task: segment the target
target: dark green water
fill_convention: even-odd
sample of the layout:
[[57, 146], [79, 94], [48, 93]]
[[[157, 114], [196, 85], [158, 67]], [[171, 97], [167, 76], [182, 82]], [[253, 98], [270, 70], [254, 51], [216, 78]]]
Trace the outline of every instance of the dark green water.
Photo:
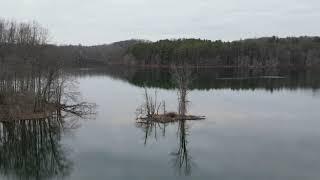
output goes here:
[[[168, 70], [142, 69], [86, 69], [74, 71], [70, 73], [78, 82], [78, 89], [84, 101], [97, 103], [97, 113], [94, 119], [79, 120], [70, 128], [59, 129], [53, 124], [41, 122], [24, 125], [33, 128], [38, 127], [43, 130], [33, 132], [30, 137], [42, 135], [33, 141], [45, 140], [38, 148], [32, 148], [31, 138], [24, 144], [14, 143], [22, 139], [13, 138], [10, 142], [0, 143], [0, 153], [8, 153], [0, 161], [0, 179], [72, 179], [77, 180], [100, 179], [224, 179], [253, 180], [257, 179], [298, 180], [305, 179], [316, 180], [320, 178], [320, 115], [319, 111], [320, 103], [320, 70], [300, 70], [233, 70], [201, 69], [193, 71], [193, 79], [188, 96], [188, 113], [207, 116], [205, 121], [187, 121], [183, 124], [175, 123], [167, 125], [164, 133], [164, 127], [158, 125], [152, 126], [146, 135], [145, 129], [136, 125], [135, 120], [135, 110], [144, 100], [144, 90], [142, 86], [146, 85], [151, 93], [156, 88], [159, 100], [165, 100], [168, 110], [177, 111], [177, 93], [171, 81], [172, 78]], [[18, 158], [22, 163], [17, 167], [12, 167], [9, 161]], [[67, 118], [67, 123], [72, 124], [71, 118]], [[23, 130], [15, 133], [28, 133]], [[44, 168], [36, 169], [37, 164]]]

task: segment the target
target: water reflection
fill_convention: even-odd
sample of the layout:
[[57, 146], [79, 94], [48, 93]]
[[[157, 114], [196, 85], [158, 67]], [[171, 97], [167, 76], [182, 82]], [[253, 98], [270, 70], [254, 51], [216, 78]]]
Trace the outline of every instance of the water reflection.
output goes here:
[[19, 177], [19, 179], [49, 179], [55, 177], [64, 177], [70, 174], [73, 165], [71, 161], [67, 156], [65, 147], [60, 142], [62, 134], [66, 129], [70, 130], [74, 127], [67, 126], [64, 119], [57, 112], [54, 116], [42, 119], [23, 120], [19, 120], [8, 122], [0, 122], [0, 173], [7, 176]]
[[169, 123], [163, 123], [151, 121], [137, 121], [136, 123], [136, 127], [140, 128], [143, 130], [144, 134], [144, 145], [147, 145], [148, 141], [148, 139], [153, 137], [156, 141], [160, 135], [161, 136], [165, 137], [166, 133], [166, 127], [167, 127]]
[[188, 149], [188, 142], [187, 137], [189, 134], [187, 124], [187, 122], [183, 120], [182, 120], [178, 122], [178, 133], [177, 131], [179, 141], [178, 142], [178, 147], [176, 151], [171, 153], [171, 154], [173, 157], [172, 161], [174, 166], [179, 174], [191, 175], [192, 165], [194, 165], [195, 164], [191, 161], [192, 159]]
[[[208, 90], [213, 89], [251, 90], [260, 89], [264, 89], [272, 92], [277, 90], [286, 89], [294, 90], [299, 89], [311, 89], [315, 91], [320, 88], [320, 68], [304, 69], [280, 68], [264, 68], [248, 69], [226, 68], [194, 68], [190, 70], [193, 78], [194, 78], [190, 85], [190, 89]], [[174, 89], [177, 85], [172, 81], [173, 75], [169, 69], [123, 67], [113, 66], [112, 67], [88, 69], [79, 71], [79, 70], [68, 71], [71, 73], [78, 76], [103, 76], [107, 75], [116, 79], [120, 79], [136, 86], [142, 87], [170, 89]]]

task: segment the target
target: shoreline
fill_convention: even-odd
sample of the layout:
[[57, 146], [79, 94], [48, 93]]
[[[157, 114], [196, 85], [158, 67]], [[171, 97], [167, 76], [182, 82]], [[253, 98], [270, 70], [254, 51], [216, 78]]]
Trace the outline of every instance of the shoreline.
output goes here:
[[[301, 66], [292, 65], [288, 65], [268, 66], [240, 66], [232, 65], [228, 66], [212, 65], [187, 65], [188, 68], [197, 69], [217, 69], [221, 68], [230, 69], [275, 69], [280, 68], [299, 69], [305, 69], [320, 68], [320, 65], [315, 65], [305, 66], [301, 65]], [[138, 64], [140, 65], [135, 64], [117, 63], [106, 63], [108, 64], [99, 65], [95, 65], [83, 67], [77, 67], [83, 69], [87, 69], [99, 67], [116, 66], [122, 67], [139, 68], [161, 69], [169, 69], [173, 67], [173, 65], [161, 65], [151, 64], [146, 65]], [[185, 65], [176, 65], [177, 68], [181, 68]]]

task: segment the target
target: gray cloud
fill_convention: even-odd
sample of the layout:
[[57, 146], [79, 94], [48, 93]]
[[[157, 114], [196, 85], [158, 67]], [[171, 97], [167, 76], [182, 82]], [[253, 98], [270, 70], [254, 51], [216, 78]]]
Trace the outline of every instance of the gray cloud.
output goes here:
[[318, 35], [320, 26], [317, 22], [320, 17], [320, 2], [316, 0], [262, 0], [258, 1], [252, 0], [226, 0], [222, 1], [214, 0], [174, 0], [100, 0], [5, 0], [1, 4], [0, 8], [1, 16], [7, 18], [11, 18], [19, 20], [36, 20], [49, 28], [52, 35], [52, 42], [62, 44], [94, 44], [109, 43], [115, 41], [136, 38], [155, 40], [166, 38], [184, 38], [193, 37], [198, 38], [232, 40], [255, 37], [276, 35], [281, 36]]

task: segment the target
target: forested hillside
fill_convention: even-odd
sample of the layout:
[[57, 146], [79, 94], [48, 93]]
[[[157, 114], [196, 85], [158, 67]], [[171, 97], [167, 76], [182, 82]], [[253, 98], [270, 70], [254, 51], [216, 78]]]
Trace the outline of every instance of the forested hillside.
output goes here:
[[128, 53], [130, 57], [136, 64], [143, 65], [160, 65], [181, 64], [185, 63], [196, 66], [224, 66], [247, 67], [276, 66], [308, 66], [315, 65], [320, 63], [320, 37], [290, 37], [286, 38], [270, 37], [265, 38], [251, 39], [229, 42], [194, 39], [162, 40], [153, 43], [145, 42], [136, 44], [129, 48]]

